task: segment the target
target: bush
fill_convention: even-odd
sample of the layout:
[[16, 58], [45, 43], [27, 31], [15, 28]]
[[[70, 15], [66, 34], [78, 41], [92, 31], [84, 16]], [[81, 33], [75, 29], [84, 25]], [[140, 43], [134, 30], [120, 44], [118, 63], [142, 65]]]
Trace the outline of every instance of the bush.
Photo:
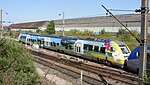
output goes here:
[[121, 36], [122, 41], [128, 41], [128, 43], [131, 39], [131, 35], [127, 34], [123, 34], [125, 35]]
[[124, 29], [120, 28], [118, 32], [118, 34], [125, 34], [126, 33], [126, 29]]
[[106, 32], [104, 28], [101, 30], [101, 34], [105, 34]]
[[40, 83], [38, 75], [36, 72], [36, 70], [33, 64], [32, 58], [30, 54], [23, 48], [21, 44], [16, 43], [16, 42], [4, 39], [0, 39], [0, 85], [36, 85]]
[[79, 30], [75, 29], [71, 29], [69, 33], [71, 34], [69, 35], [81, 35], [82, 32]]
[[84, 30], [83, 33], [85, 35], [90, 35], [88, 36], [95, 34], [93, 32], [88, 30]]
[[131, 31], [135, 36], [139, 36], [140, 35], [137, 30], [131, 30]]
[[55, 34], [55, 24], [53, 20], [51, 21], [50, 21], [47, 27], [46, 32], [49, 34]]
[[39, 33], [43, 30], [38, 29], [37, 28], [36, 33]]

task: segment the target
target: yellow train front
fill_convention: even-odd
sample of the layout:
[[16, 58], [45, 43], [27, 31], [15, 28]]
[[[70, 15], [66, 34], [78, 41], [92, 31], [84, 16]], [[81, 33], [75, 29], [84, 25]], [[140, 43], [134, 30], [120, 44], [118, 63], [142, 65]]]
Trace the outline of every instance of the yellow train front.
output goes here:
[[75, 43], [75, 48], [79, 49], [77, 50], [81, 49], [80, 50], [81, 55], [83, 51], [83, 54], [90, 57], [91, 59], [92, 60], [100, 62], [105, 63], [105, 62], [110, 63], [115, 66], [123, 67], [125, 62], [130, 54], [131, 52], [127, 45], [120, 41], [115, 40], [103, 39], [95, 40], [97, 39], [86, 39], [82, 40], [77, 40]]
[[42, 46], [44, 48], [49, 49], [53, 49], [58, 50], [62, 52], [76, 55], [81, 58], [93, 61], [99, 62], [108, 62], [112, 64], [113, 65], [123, 67], [126, 60], [130, 54], [131, 52], [127, 45], [120, 41], [114, 40], [104, 39], [100, 39], [84, 38], [80, 38], [57, 36], [53, 36], [45, 35], [35, 34], [21, 33], [19, 37], [20, 40], [26, 42], [26, 43], [30, 43], [30, 45], [34, 44], [38, 44], [40, 48]]

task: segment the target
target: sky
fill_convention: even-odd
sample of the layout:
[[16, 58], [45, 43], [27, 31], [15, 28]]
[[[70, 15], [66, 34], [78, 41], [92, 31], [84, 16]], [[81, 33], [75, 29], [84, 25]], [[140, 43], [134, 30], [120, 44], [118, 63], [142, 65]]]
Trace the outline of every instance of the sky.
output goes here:
[[[5, 24], [6, 24], [10, 21], [13, 23], [31, 22], [38, 21], [49, 20], [53, 20], [62, 19], [62, 15], [60, 16], [58, 15], [63, 13], [64, 11], [65, 19], [73, 18], [90, 17], [99, 16], [103, 16], [107, 13], [106, 12], [101, 6], [102, 5], [106, 6], [109, 9], [129, 10], [133, 10], [138, 9], [141, 7], [141, 0], [0, 0], [0, 9], [4, 10], [3, 11], [3, 21], [5, 21], [4, 25]], [[132, 14], [135, 12], [128, 12], [120, 11], [122, 12], [116, 11], [112, 11], [113, 14], [121, 14], [132, 13]], [[8, 15], [6, 14], [7, 12], [8, 14]]]

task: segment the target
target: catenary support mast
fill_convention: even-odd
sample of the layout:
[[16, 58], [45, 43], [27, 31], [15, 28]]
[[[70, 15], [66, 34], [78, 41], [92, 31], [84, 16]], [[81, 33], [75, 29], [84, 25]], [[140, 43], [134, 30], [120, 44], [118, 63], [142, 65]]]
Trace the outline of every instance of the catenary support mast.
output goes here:
[[0, 19], [1, 29], [0, 27], [1, 31], [1, 38], [2, 36], [3, 26], [2, 15], [2, 9], [0, 9], [0, 14], [1, 18], [0, 16], [1, 21]]
[[139, 74], [140, 82], [139, 80], [139, 85], [143, 85], [143, 83], [142, 79], [144, 76], [146, 72], [147, 60], [147, 40], [148, 26], [148, 13], [149, 9], [148, 6], [149, 0], [141, 0], [141, 37], [140, 52], [140, 65]]

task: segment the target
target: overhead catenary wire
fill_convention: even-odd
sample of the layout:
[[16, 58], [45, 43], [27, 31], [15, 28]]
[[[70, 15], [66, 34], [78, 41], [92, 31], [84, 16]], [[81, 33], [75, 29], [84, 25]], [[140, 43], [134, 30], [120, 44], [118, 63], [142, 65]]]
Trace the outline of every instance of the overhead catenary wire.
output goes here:
[[141, 42], [129, 29], [117, 18], [104, 6], [105, 5], [101, 5], [111, 16], [115, 19], [127, 30], [128, 30], [128, 31], [140, 44]]
[[108, 9], [111, 11], [119, 11], [130, 12], [135, 12], [135, 10], [125, 10], [113, 9]]

